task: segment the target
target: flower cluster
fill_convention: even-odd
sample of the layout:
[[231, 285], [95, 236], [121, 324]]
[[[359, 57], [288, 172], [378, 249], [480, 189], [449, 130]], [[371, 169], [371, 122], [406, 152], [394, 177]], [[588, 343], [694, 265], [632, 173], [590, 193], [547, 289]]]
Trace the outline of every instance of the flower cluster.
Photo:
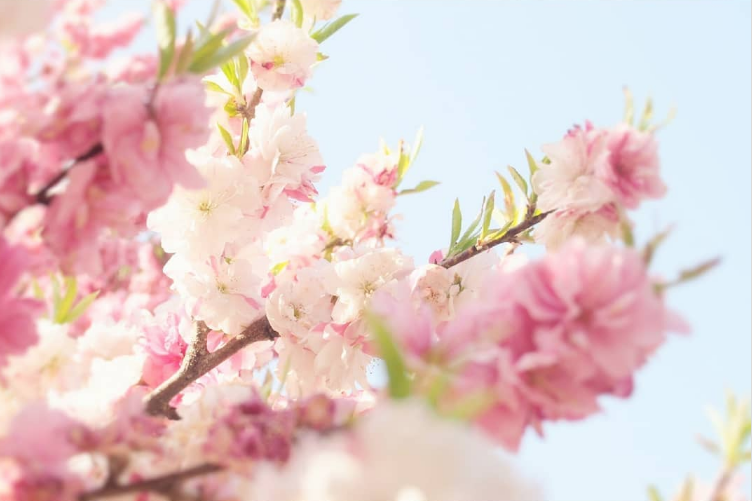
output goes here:
[[683, 328], [682, 323], [669, 312], [646, 272], [641, 256], [635, 251], [609, 247], [587, 246], [583, 240], [574, 240], [539, 261], [525, 263], [504, 262], [486, 274], [483, 293], [451, 320], [445, 321], [446, 304], [452, 301], [453, 285], [436, 278], [430, 291], [405, 282], [395, 293], [382, 292], [374, 298], [375, 311], [382, 314], [405, 350], [414, 369], [424, 379], [419, 383], [429, 388], [439, 380], [445, 385], [439, 406], [451, 413], [463, 405], [463, 399], [471, 398], [474, 406], [474, 420], [508, 448], [516, 449], [527, 426], [538, 428], [544, 420], [581, 419], [599, 410], [597, 398], [603, 394], [625, 397], [631, 393], [634, 373], [663, 341], [666, 330]]
[[624, 211], [628, 209], [636, 209], [643, 200], [659, 198], [665, 194], [666, 188], [660, 177], [656, 139], [651, 131], [638, 129], [624, 123], [610, 129], [598, 129], [588, 122], [585, 127], [574, 127], [561, 141], [542, 147], [547, 159], [532, 178], [538, 198], [538, 207], [543, 211], [556, 211], [539, 225], [535, 232], [536, 240], [551, 248], [556, 248], [572, 235], [577, 235], [593, 243], [603, 241], [605, 237], [617, 238], [621, 233], [621, 225], [630, 225]]

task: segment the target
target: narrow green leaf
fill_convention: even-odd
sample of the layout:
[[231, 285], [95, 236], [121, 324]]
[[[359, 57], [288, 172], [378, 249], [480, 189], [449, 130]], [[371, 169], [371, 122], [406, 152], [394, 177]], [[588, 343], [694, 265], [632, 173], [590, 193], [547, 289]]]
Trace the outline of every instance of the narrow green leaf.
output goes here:
[[697, 278], [703, 275], [720, 264], [720, 258], [713, 258], [689, 269], [681, 271], [679, 275], [679, 281], [683, 282]]
[[158, 79], [162, 79], [167, 74], [173, 59], [175, 50], [176, 30], [176, 21], [172, 9], [163, 1], [159, 0], [153, 3], [153, 12], [154, 22], [156, 29], [156, 35], [160, 56]]
[[70, 323], [75, 322], [78, 318], [82, 316], [88, 308], [96, 299], [98, 297], [99, 291], [94, 291], [96, 292], [91, 293], [86, 296], [71, 309], [67, 314], [64, 323]]
[[634, 119], [634, 103], [633, 96], [630, 90], [626, 87], [624, 87], [623, 91], [625, 99], [624, 122], [629, 125], [633, 125]]
[[66, 277], [64, 280], [65, 290], [65, 294], [56, 306], [54, 317], [55, 323], [63, 323], [74, 302], [77, 295], [77, 282], [75, 277]]
[[450, 417], [462, 420], [468, 420], [472, 419], [486, 411], [493, 405], [494, 399], [490, 392], [481, 390], [469, 394], [460, 398], [448, 413]]
[[289, 263], [289, 261], [284, 261], [279, 263], [278, 263], [271, 268], [270, 273], [275, 276], [277, 275], [285, 269]]
[[355, 18], [358, 14], [351, 14], [342, 16], [335, 20], [325, 25], [310, 36], [319, 43], [321, 43], [330, 37], [339, 30]]
[[648, 487], [648, 496], [650, 501], [663, 501], [663, 499], [656, 487], [652, 485]]
[[405, 189], [400, 191], [397, 195], [402, 195], [416, 193], [420, 193], [440, 184], [440, 182], [436, 181], [428, 180], [424, 180], [426, 181], [421, 181], [418, 185], [413, 188]]
[[642, 114], [638, 128], [643, 131], [648, 129], [653, 116], [653, 106], [652, 99], [648, 98], [644, 109]]
[[236, 71], [238, 77], [239, 83], [238, 91], [242, 94], [242, 87], [247, 77], [249, 70], [249, 63], [248, 59], [245, 55], [241, 55], [235, 59]]
[[252, 3], [250, 0], [232, 0], [236, 4], [243, 14], [250, 18], [254, 17], [254, 13]]
[[204, 80], [204, 83], [207, 90], [224, 94], [229, 95], [230, 95], [227, 91], [218, 84], [215, 82], [208, 80]]
[[239, 90], [239, 83], [238, 78], [236, 74], [236, 69], [234, 61], [230, 60], [221, 65], [220, 68], [230, 84], [234, 87]]
[[287, 103], [290, 109], [290, 115], [294, 115], [295, 113], [296, 101], [296, 97], [294, 94], [293, 97], [289, 99], [288, 103]]
[[492, 191], [489, 196], [485, 205], [484, 212], [482, 230], [481, 228], [480, 239], [483, 240], [488, 233], [491, 221], [495, 203], [495, 191]]
[[412, 165], [416, 159], [419, 153], [422, 146], [424, 134], [424, 128], [422, 125], [418, 130], [418, 131], [414, 140], [411, 146], [410, 159], [410, 164]]
[[252, 41], [256, 36], [253, 34], [237, 40], [229, 44], [218, 49], [213, 53], [207, 55], [200, 59], [195, 59], [189, 68], [189, 71], [200, 74], [208, 71], [223, 63], [241, 53]]
[[530, 174], [530, 178], [532, 181], [532, 177], [539, 168], [534, 158], [527, 149], [524, 149], [529, 169]]
[[193, 57], [194, 43], [192, 30], [189, 30], [186, 36], [186, 38], [180, 50], [175, 67], [175, 74], [181, 74], [186, 71]]
[[504, 194], [505, 210], [505, 215], [508, 220], [514, 221], [516, 214], [516, 208], [513, 191], [507, 180], [500, 174], [496, 171], [497, 178], [502, 188]]
[[226, 145], [228, 151], [231, 155], [235, 155], [236, 151], [231, 133], [224, 128], [220, 123], [216, 123], [217, 127]]
[[512, 167], [513, 166], [508, 166], [508, 169], [513, 179], [522, 192], [525, 197], [528, 198], [528, 187], [527, 183], [517, 170]]
[[625, 220], [621, 223], [621, 227], [622, 239], [624, 243], [627, 247], [634, 247], [635, 242], [634, 241], [634, 237], [632, 229], [630, 222]]
[[397, 170], [397, 185], [403, 179], [410, 167], [410, 157], [404, 153], [404, 142], [400, 140], [398, 149], [399, 153], [398, 165]]
[[664, 242], [669, 235], [673, 229], [673, 227], [669, 227], [655, 235], [645, 246], [642, 253], [643, 260], [647, 266], [650, 264], [656, 251], [660, 245]]
[[408, 397], [411, 392], [411, 381], [408, 375], [405, 363], [401, 353], [392, 335], [383, 320], [375, 315], [369, 314], [367, 318], [370, 329], [379, 348], [379, 352], [386, 365], [387, 370], [389, 395], [394, 399], [400, 399]]
[[242, 157], [248, 151], [249, 145], [249, 121], [244, 117], [242, 123], [241, 135], [238, 147], [236, 152], [238, 157]]
[[475, 231], [478, 227], [480, 223], [483, 216], [486, 202], [486, 198], [484, 196], [481, 206], [481, 208], [476, 217], [469, 226], [460, 238], [459, 237], [458, 246], [463, 246], [466, 242], [470, 241], [474, 244], [477, 240], [477, 235], [475, 235]]
[[290, 16], [291, 14], [291, 20], [298, 28], [302, 28], [303, 22], [304, 14], [302, 5], [300, 0], [292, 0], [290, 5], [291, 9]]
[[233, 30], [225, 29], [216, 33], [212, 33], [204, 28], [200, 23], [196, 23], [201, 33], [200, 38], [195, 44], [194, 51], [194, 56], [188, 69], [197, 61], [202, 60], [209, 57], [222, 47], [224, 40]]
[[449, 249], [450, 253], [455, 244], [456, 244], [460, 234], [462, 223], [462, 218], [460, 206], [458, 198], [455, 202], [452, 215], [452, 220], [451, 239]]

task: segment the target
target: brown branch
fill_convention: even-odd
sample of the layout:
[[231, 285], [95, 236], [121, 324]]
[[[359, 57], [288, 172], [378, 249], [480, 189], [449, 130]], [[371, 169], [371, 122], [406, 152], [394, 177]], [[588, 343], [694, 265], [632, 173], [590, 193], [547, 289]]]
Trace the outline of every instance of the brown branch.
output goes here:
[[453, 256], [447, 257], [438, 264], [445, 268], [450, 268], [500, 244], [507, 243], [517, 242], [517, 237], [522, 233], [533, 227], [547, 217], [552, 211], [541, 213], [533, 216], [529, 210], [524, 220], [517, 225], [509, 229], [505, 234], [498, 238], [484, 242], [477, 243], [468, 249]]
[[174, 420], [180, 419], [177, 412], [170, 404], [171, 400], [196, 380], [218, 366], [224, 361], [245, 347], [257, 341], [272, 340], [280, 335], [273, 330], [265, 316], [255, 321], [239, 334], [213, 352], [208, 352], [206, 344], [207, 337], [210, 330], [203, 322], [196, 322], [196, 332], [178, 371], [145, 397], [144, 402], [147, 413], [157, 416], [162, 415]]
[[41, 188], [34, 197], [36, 203], [44, 205], [50, 205], [51, 197], [49, 192], [59, 184], [67, 175], [71, 168], [73, 168], [76, 164], [84, 162], [93, 158], [100, 154], [104, 151], [102, 144], [98, 143], [85, 153], [73, 160], [68, 167], [62, 170], [52, 179]]
[[118, 496], [131, 493], [148, 492], [152, 492], [164, 494], [170, 493], [180, 482], [193, 478], [218, 472], [222, 470], [223, 466], [207, 463], [181, 471], [167, 474], [149, 479], [141, 480], [126, 485], [112, 484], [108, 484], [96, 490], [81, 494], [78, 499], [81, 501], [89, 501], [94, 499]]

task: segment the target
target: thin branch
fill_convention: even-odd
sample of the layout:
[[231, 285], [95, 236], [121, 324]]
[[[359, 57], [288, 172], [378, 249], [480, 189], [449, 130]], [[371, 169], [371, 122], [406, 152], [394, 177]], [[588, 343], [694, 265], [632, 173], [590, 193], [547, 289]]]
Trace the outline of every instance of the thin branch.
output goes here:
[[276, 0], [274, 6], [274, 8], [272, 16], [272, 20], [280, 20], [284, 12], [286, 1], [287, 0]]
[[439, 264], [445, 268], [450, 268], [500, 244], [517, 242], [517, 237], [540, 222], [548, 216], [552, 211], [548, 211], [535, 215], [528, 213], [523, 221], [508, 230], [505, 234], [498, 238], [484, 242], [477, 243], [468, 249], [453, 256], [444, 259]]
[[709, 495], [708, 501], [724, 501], [725, 497], [724, 496], [729, 483], [733, 477], [734, 469], [733, 467], [725, 467], [712, 487], [710, 497]]
[[67, 175], [71, 168], [73, 168], [76, 164], [84, 162], [93, 158], [100, 154], [104, 151], [101, 143], [98, 143], [85, 153], [72, 161], [70, 165], [62, 170], [39, 190], [35, 196], [35, 202], [44, 205], [49, 205], [51, 200], [50, 191], [58, 185]]
[[255, 321], [244, 330], [218, 349], [212, 352], [208, 352], [206, 344], [207, 337], [210, 330], [203, 322], [196, 322], [196, 332], [178, 371], [145, 397], [144, 402], [147, 413], [157, 416], [162, 415], [174, 420], [180, 419], [177, 412], [170, 404], [171, 400], [196, 380], [218, 366], [223, 362], [243, 348], [257, 341], [272, 340], [280, 335], [273, 329], [265, 316]]
[[172, 490], [181, 482], [189, 479], [214, 473], [221, 471], [223, 467], [215, 464], [207, 463], [181, 471], [167, 474], [149, 479], [141, 480], [125, 485], [114, 484], [106, 485], [96, 490], [81, 494], [78, 499], [81, 501], [89, 501], [94, 499], [118, 496], [131, 493], [148, 492], [152, 492], [164, 494], [168, 493]]

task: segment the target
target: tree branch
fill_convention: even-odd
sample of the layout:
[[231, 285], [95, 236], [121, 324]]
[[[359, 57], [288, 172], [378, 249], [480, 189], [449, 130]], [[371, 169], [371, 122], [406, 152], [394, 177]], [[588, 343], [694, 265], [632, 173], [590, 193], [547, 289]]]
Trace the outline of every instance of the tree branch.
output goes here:
[[84, 162], [93, 158], [100, 154], [104, 151], [102, 143], [98, 143], [85, 153], [72, 161], [68, 167], [63, 169], [52, 179], [39, 190], [35, 196], [35, 202], [44, 205], [49, 205], [51, 198], [49, 192], [61, 182], [67, 175], [71, 168], [73, 168], [76, 164]]
[[498, 238], [490, 241], [477, 243], [468, 249], [453, 256], [445, 258], [438, 264], [445, 268], [450, 268], [500, 244], [505, 243], [516, 242], [517, 237], [543, 220], [553, 211], [544, 212], [533, 216], [529, 210], [524, 220], [517, 225], [509, 229], [505, 234]]
[[196, 380], [218, 366], [224, 361], [245, 347], [257, 341], [272, 340], [280, 335], [273, 330], [266, 317], [262, 317], [255, 321], [239, 334], [213, 352], [208, 352], [206, 344], [208, 334], [211, 330], [202, 322], [196, 322], [196, 332], [178, 371], [145, 397], [144, 402], [147, 413], [157, 416], [162, 415], [170, 419], [177, 420], [179, 416], [174, 408], [170, 406], [170, 401]]
[[149, 479], [141, 480], [126, 485], [114, 484], [108, 484], [96, 490], [81, 494], [78, 499], [81, 501], [89, 501], [94, 499], [118, 496], [131, 493], [135, 493], [151, 491], [156, 493], [167, 494], [175, 488], [178, 483], [189, 479], [218, 472], [222, 470], [223, 466], [207, 463], [181, 471], [167, 474]]

